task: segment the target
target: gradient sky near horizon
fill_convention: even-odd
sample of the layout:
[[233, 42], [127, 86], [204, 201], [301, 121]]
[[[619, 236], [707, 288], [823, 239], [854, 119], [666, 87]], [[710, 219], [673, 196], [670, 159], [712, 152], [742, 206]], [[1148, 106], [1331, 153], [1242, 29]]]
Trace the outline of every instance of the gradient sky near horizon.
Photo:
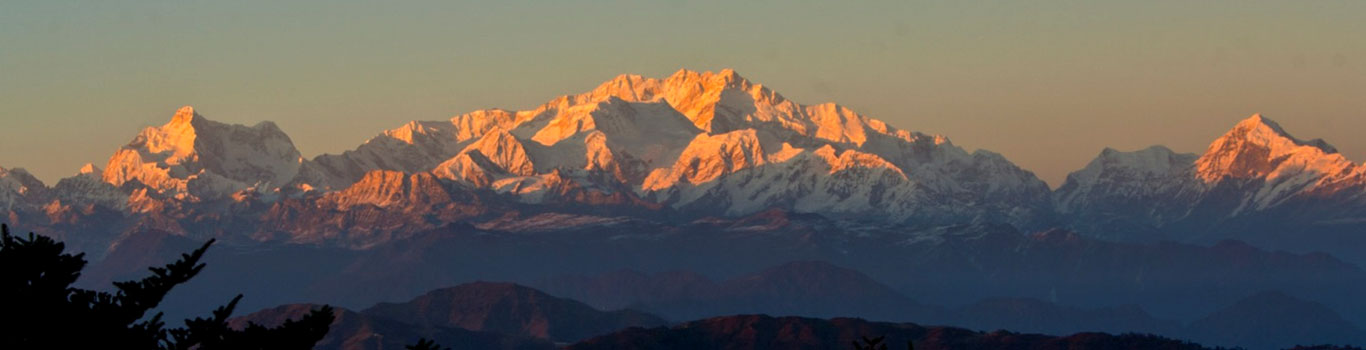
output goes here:
[[1239, 120], [1259, 111], [1300, 138], [1325, 138], [1355, 162], [1366, 161], [1366, 1], [879, 1], [857, 2], [737, 1], [508, 1], [486, 2], [420, 1], [132, 1], [6, 1], [0, 8], [0, 167], [24, 167], [51, 184], [88, 162], [101, 165], [143, 127], [164, 124], [178, 106], [193, 105], [208, 119], [245, 124], [275, 120], [306, 156], [345, 151], [386, 129], [414, 120], [439, 120], [481, 108], [529, 109], [559, 95], [583, 92], [623, 72], [662, 78], [679, 69], [716, 70], [728, 67], [805, 105], [833, 101], [905, 129], [945, 135], [962, 147], [996, 151], [1056, 186], [1068, 172], [1081, 168], [1106, 146], [1128, 151], [1159, 143], [1183, 152], [1199, 152]]

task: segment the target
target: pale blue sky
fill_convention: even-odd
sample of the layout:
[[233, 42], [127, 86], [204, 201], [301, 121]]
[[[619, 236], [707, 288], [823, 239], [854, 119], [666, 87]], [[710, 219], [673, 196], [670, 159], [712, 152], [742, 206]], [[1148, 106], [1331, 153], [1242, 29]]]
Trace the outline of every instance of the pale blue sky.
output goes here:
[[209, 119], [247, 124], [275, 120], [307, 156], [349, 150], [379, 132], [411, 120], [438, 120], [479, 108], [529, 109], [558, 95], [581, 92], [624, 72], [662, 77], [678, 69], [713, 70], [731, 68], [802, 103], [838, 102], [902, 128], [947, 135], [959, 146], [995, 150], [1054, 184], [1108, 146], [1129, 150], [1162, 143], [1180, 151], [1197, 152], [1240, 119], [1260, 111], [1302, 138], [1324, 137], [1358, 163], [1366, 157], [1366, 1], [899, 1], [859, 2], [726, 1], [706, 2], [523, 1], [475, 2], [425, 1], [373, 2], [343, 1], [0, 1], [0, 167], [26, 167], [48, 182], [72, 174], [86, 161], [101, 165], [142, 127], [163, 124], [180, 105], [193, 105]]

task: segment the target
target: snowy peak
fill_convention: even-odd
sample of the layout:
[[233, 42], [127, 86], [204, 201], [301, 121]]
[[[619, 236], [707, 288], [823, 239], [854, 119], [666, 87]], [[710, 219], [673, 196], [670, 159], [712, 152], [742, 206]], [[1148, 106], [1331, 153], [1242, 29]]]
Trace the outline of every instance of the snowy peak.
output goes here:
[[851, 169], [887, 169], [900, 176], [903, 180], [907, 178], [903, 171], [881, 157], [877, 155], [850, 149], [843, 152], [836, 156], [832, 147], [826, 145], [814, 152], [818, 156], [825, 160], [830, 168], [830, 173], [835, 173]]
[[190, 125], [197, 117], [201, 118], [195, 110], [193, 106], [186, 105], [179, 108], [177, 110], [173, 115], [172, 119], [169, 124], [176, 125]]
[[861, 116], [849, 109], [833, 103], [827, 103], [806, 108], [806, 113], [815, 127], [815, 136], [821, 139], [843, 143], [850, 143], [861, 146], [866, 142], [871, 132], [875, 132], [888, 135], [889, 129], [886, 124], [881, 121]]
[[524, 121], [517, 113], [500, 109], [487, 109], [456, 116], [450, 120], [450, 124], [455, 128], [455, 140], [462, 141], [477, 138], [495, 130], [511, 130], [519, 123]]
[[885, 124], [860, 116], [845, 108], [830, 104], [807, 107], [794, 103], [761, 84], [753, 83], [729, 68], [718, 72], [700, 72], [683, 69], [662, 80], [646, 78], [636, 75], [621, 75], [603, 84], [593, 91], [575, 98], [580, 101], [601, 100], [613, 97], [632, 102], [653, 102], [663, 100], [693, 123], [696, 128], [708, 133], [719, 134], [747, 128], [778, 129], [806, 136], [813, 136], [836, 142], [862, 143], [864, 128], [869, 127], [881, 133], [889, 133]]
[[[847, 108], [831, 103], [808, 106], [797, 104], [761, 84], [754, 83], [729, 68], [718, 72], [700, 72], [683, 69], [662, 80], [633, 75], [620, 75], [583, 94], [563, 97], [550, 102], [531, 114], [540, 116], [552, 110], [557, 116], [538, 123], [517, 123], [519, 127], [530, 127], [537, 130], [536, 140], [543, 144], [549, 144], [591, 127], [582, 116], [590, 110], [622, 109], [614, 100], [626, 101], [628, 106], [663, 102], [702, 132], [717, 134], [752, 128], [769, 132], [781, 138], [792, 136], [815, 138], [828, 142], [845, 143], [860, 146], [875, 134], [906, 140], [923, 136], [893, 129], [883, 122], [857, 114]], [[678, 128], [670, 123], [658, 128]], [[565, 116], [578, 116], [570, 120]]]
[[[579, 148], [589, 135], [595, 133], [602, 134], [604, 143], [612, 152], [630, 156], [648, 163], [672, 161], [672, 157], [695, 136], [701, 132], [684, 116], [664, 102], [630, 102], [614, 96], [610, 96], [604, 100], [563, 109], [543, 125], [533, 125], [529, 127], [539, 127], [531, 138], [533, 145], [551, 147], [562, 151], [585, 152]], [[573, 155], [559, 155], [542, 158], [547, 165], [563, 165], [572, 163], [579, 167], [583, 154]], [[561, 143], [571, 139], [580, 146]]]
[[73, 205], [90, 204], [120, 210], [127, 208], [129, 195], [121, 191], [116, 187], [102, 180], [103, 169], [88, 163], [81, 167], [76, 175], [62, 179], [52, 188], [56, 198], [63, 205]]
[[26, 204], [37, 204], [46, 198], [49, 189], [45, 184], [22, 168], [5, 169], [0, 167], [0, 210], [8, 210]]
[[431, 172], [439, 178], [455, 181], [463, 182], [476, 187], [484, 187], [489, 185], [493, 182], [495, 173], [488, 169], [497, 167], [490, 161], [478, 153], [462, 153], [437, 165]]
[[443, 123], [437, 123], [414, 121], [410, 122], [398, 128], [385, 131], [383, 136], [409, 144], [414, 144], [423, 142], [435, 137], [441, 137], [442, 134], [452, 132], [450, 126]]
[[698, 184], [709, 182], [725, 175], [764, 164], [764, 153], [754, 129], [745, 129], [717, 135], [700, 134], [687, 146], [672, 167], [658, 169], [646, 179], [643, 189], [654, 191], [677, 186], [681, 183]]
[[46, 186], [38, 179], [23, 168], [18, 168], [6, 169], [0, 166], [0, 180], [8, 184], [16, 185], [15, 189], [22, 191], [29, 191], [25, 188], [45, 188]]
[[700, 83], [712, 89], [719, 89], [732, 88], [744, 90], [753, 85], [750, 81], [742, 77], [732, 69], [726, 68], [714, 73], [709, 71], [701, 72], [693, 71], [685, 69], [680, 69], [665, 80], [671, 85], [682, 83]]
[[754, 128], [771, 131], [777, 135], [793, 134], [836, 143], [844, 143], [862, 146], [874, 133], [905, 140], [915, 138], [911, 133], [896, 130], [881, 121], [860, 115], [845, 107], [832, 103], [826, 103], [808, 106], [795, 103], [761, 84], [753, 83], [728, 68], [718, 73], [706, 72], [681, 71], [666, 79], [663, 84], [667, 101], [691, 120], [700, 129], [713, 133], [720, 133], [747, 128]]
[[169, 123], [162, 126], [146, 128], [111, 157], [102, 175], [104, 181], [118, 187], [134, 180], [159, 192], [184, 199], [200, 199], [222, 197], [244, 189], [272, 190], [291, 181], [299, 171], [302, 159], [289, 137], [273, 123], [263, 122], [253, 126], [231, 125], [208, 120], [196, 112], [193, 107], [188, 106], [178, 109]]
[[752, 83], [731, 69], [727, 68], [717, 72], [700, 72], [683, 69], [676, 72], [661, 83], [667, 90], [679, 92], [675, 96], [685, 93], [693, 95], [715, 95], [727, 90], [734, 90], [753, 95], [757, 98], [763, 97], [770, 102], [781, 102], [782, 97], [761, 85]]
[[391, 138], [408, 144], [417, 145], [425, 144], [448, 148], [451, 144], [481, 137], [486, 134], [495, 130], [511, 130], [520, 122], [516, 113], [500, 109], [485, 109], [456, 116], [447, 121], [412, 121], [398, 128], [385, 131], [380, 137]]
[[1274, 178], [1304, 173], [1313, 173], [1321, 176], [1338, 174], [1352, 167], [1351, 163], [1337, 153], [1337, 149], [1320, 139], [1305, 141], [1294, 138], [1277, 123], [1258, 114], [1237, 123], [1234, 128], [1212, 143], [1208, 149], [1196, 162], [1197, 176], [1206, 182], [1216, 182], [1225, 178]]
[[1344, 220], [1358, 220], [1366, 208], [1366, 174], [1360, 166], [1349, 161], [1324, 140], [1298, 140], [1277, 122], [1260, 115], [1254, 115], [1237, 123], [1231, 130], [1212, 142], [1204, 154], [1178, 154], [1160, 146], [1133, 152], [1119, 152], [1108, 148], [1084, 168], [1069, 175], [1066, 182], [1054, 192], [1055, 205], [1060, 214], [1069, 217], [1072, 227], [1112, 239], [1158, 239], [1169, 230], [1198, 230], [1178, 233], [1207, 237], [1229, 233], [1216, 232], [1222, 224], [1233, 228], [1253, 221], [1259, 228], [1267, 222], [1281, 222], [1293, 227], [1305, 227]]
[[434, 203], [449, 201], [450, 197], [442, 185], [429, 173], [408, 174], [394, 171], [377, 170], [368, 173], [359, 181], [344, 190], [330, 193], [324, 198], [324, 202], [330, 203], [343, 210], [360, 205], [369, 205], [379, 207], [386, 207], [397, 204], [411, 204]]
[[99, 176], [103, 173], [103, 169], [100, 168], [91, 163], [85, 163], [82, 167], [78, 169], [78, 175], [88, 176], [91, 175]]
[[1149, 178], [1165, 176], [1184, 171], [1190, 168], [1197, 156], [1193, 154], [1179, 154], [1163, 146], [1153, 146], [1142, 150], [1127, 152], [1123, 152], [1107, 147], [1083, 169], [1068, 175], [1068, 183], [1075, 182], [1079, 184], [1093, 184], [1099, 181], [1102, 177], [1111, 176], [1123, 176], [1127, 178]]
[[536, 169], [523, 144], [506, 130], [495, 129], [468, 145], [455, 156], [435, 166], [432, 171], [437, 177], [457, 181], [462, 181], [475, 186], [487, 186], [498, 178], [508, 176], [528, 176], [535, 175]]
[[714, 133], [722, 133], [747, 127], [754, 127], [761, 123], [775, 123], [786, 126], [792, 126], [802, 124], [793, 117], [798, 106], [762, 85], [753, 84], [732, 70], [726, 69], [718, 73], [681, 70], [668, 78], [663, 83], [666, 101], [685, 115], [700, 129]]
[[505, 130], [494, 130], [467, 147], [462, 153], [478, 152], [483, 157], [496, 166], [499, 171], [518, 176], [529, 176], [535, 174], [535, 168], [522, 143]]
[[632, 74], [623, 74], [601, 84], [587, 94], [581, 95], [581, 99], [589, 101], [599, 101], [614, 97], [627, 101], [640, 102], [650, 102], [657, 101], [662, 91], [661, 81]]
[[746, 127], [740, 122], [751, 111], [755, 110], [754, 104], [774, 105], [786, 102], [784, 98], [761, 85], [751, 83], [732, 70], [727, 68], [719, 72], [700, 72], [683, 69], [662, 80], [633, 75], [621, 75], [600, 85], [591, 92], [573, 97], [579, 103], [604, 100], [613, 97], [632, 102], [656, 102], [664, 100], [701, 130], [716, 133], [722, 133]]
[[[1163, 146], [1153, 146], [1142, 150], [1124, 152], [1107, 147], [1084, 168], [1069, 174], [1065, 182], [1054, 194], [1057, 209], [1062, 213], [1081, 215], [1100, 210], [1107, 203], [1125, 203], [1137, 199], [1164, 198], [1178, 198], [1188, 190], [1187, 185], [1192, 184], [1191, 178], [1196, 154], [1177, 153]], [[1164, 202], [1153, 205], [1168, 209], [1177, 207]], [[1145, 208], [1135, 212], [1141, 212], [1157, 209]]]
[[1307, 141], [1303, 141], [1295, 138], [1276, 122], [1259, 114], [1255, 114], [1250, 117], [1241, 121], [1228, 133], [1223, 137], [1242, 137], [1249, 142], [1260, 142], [1268, 145], [1288, 141], [1296, 145], [1315, 147], [1328, 154], [1337, 153], [1337, 149], [1320, 138]]

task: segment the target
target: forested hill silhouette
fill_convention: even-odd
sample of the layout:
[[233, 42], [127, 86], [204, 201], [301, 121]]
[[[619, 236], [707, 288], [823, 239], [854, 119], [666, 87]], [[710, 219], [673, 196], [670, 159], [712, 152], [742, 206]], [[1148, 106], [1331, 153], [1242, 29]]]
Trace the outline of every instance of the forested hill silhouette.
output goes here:
[[849, 349], [851, 343], [856, 350], [872, 347], [876, 349], [900, 348], [904, 343], [917, 350], [1008, 349], [1053, 350], [1080, 349], [1137, 350], [1141, 349], [1186, 350], [1220, 350], [1188, 342], [1151, 335], [1131, 334], [1080, 333], [1067, 336], [1015, 333], [1006, 331], [982, 332], [960, 328], [935, 326], [929, 327], [906, 323], [873, 322], [848, 318], [818, 319], [798, 317], [774, 317], [763, 315], [736, 315], [688, 322], [671, 327], [633, 328], [597, 337], [566, 347], [570, 350], [623, 349], [716, 349], [739, 350], [778, 349]]
[[87, 263], [83, 254], [66, 254], [64, 243], [30, 233], [26, 238], [11, 235], [7, 225], [0, 226], [0, 311], [0, 348], [9, 349], [226, 349], [311, 349], [328, 331], [334, 317], [332, 308], [324, 305], [295, 320], [291, 320], [273, 328], [252, 324], [240, 329], [229, 328], [227, 321], [242, 295], [213, 311], [211, 317], [186, 320], [181, 328], [168, 328], [160, 313], [146, 317], [174, 287], [190, 280], [206, 266], [199, 261], [214, 241], [210, 240], [197, 249], [162, 267], [150, 267], [152, 275], [140, 280], [113, 283], [118, 291], [112, 293], [72, 288]]

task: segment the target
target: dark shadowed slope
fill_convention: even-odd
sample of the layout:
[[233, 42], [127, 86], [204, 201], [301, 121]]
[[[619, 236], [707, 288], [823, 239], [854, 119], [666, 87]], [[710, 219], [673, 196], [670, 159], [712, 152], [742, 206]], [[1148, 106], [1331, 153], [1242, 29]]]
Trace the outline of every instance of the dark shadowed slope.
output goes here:
[[[204, 312], [204, 300], [228, 301], [239, 293], [247, 295], [238, 306], [238, 310], [255, 310], [282, 304], [303, 301], [322, 304], [339, 305], [336, 301], [319, 297], [315, 280], [341, 270], [355, 256], [355, 252], [343, 249], [304, 245], [286, 245], [266, 244], [246, 246], [226, 242], [217, 245], [205, 255], [204, 260], [207, 266], [197, 277], [167, 296], [160, 305], [169, 319], [186, 318]], [[78, 283], [91, 286], [107, 286], [109, 281], [122, 281], [145, 271], [146, 262], [158, 259], [171, 259], [195, 244], [192, 238], [160, 230], [150, 230], [127, 233], [111, 248], [104, 261], [94, 264]]]
[[425, 327], [452, 327], [534, 337], [556, 341], [571, 342], [629, 327], [649, 327], [663, 325], [665, 321], [653, 315], [631, 310], [605, 312], [576, 301], [555, 297], [533, 289], [510, 283], [476, 282], [430, 292], [404, 303], [382, 303], [363, 311], [364, 315], [395, 320], [401, 320]]
[[[161, 262], [174, 260], [181, 252], [190, 251], [203, 243], [200, 241], [165, 231], [152, 229], [126, 233], [103, 254], [104, 260], [97, 264], [93, 264], [78, 284], [89, 286], [104, 286], [115, 281], [126, 280], [145, 273], [145, 266], [154, 266]], [[212, 253], [218, 253], [221, 247]], [[210, 254], [209, 258], [218, 254]]]
[[670, 328], [630, 329], [609, 335], [593, 338], [567, 348], [573, 350], [618, 349], [713, 349], [736, 350], [763, 349], [848, 349], [851, 343], [865, 336], [872, 337], [885, 336], [890, 348], [903, 349], [907, 341], [913, 341], [917, 350], [951, 349], [956, 350], [987, 349], [995, 350], [1028, 349], [1032, 350], [1095, 349], [1120, 350], [1156, 349], [1164, 350], [1206, 349], [1199, 345], [1147, 335], [1111, 335], [1099, 333], [1085, 333], [1062, 337], [1004, 332], [982, 333], [959, 328], [941, 327], [924, 327], [913, 324], [876, 323], [857, 319], [840, 318], [827, 320], [793, 317], [775, 317], [746, 315], [714, 318], [686, 323]]
[[817, 317], [835, 317], [856, 314], [872, 318], [888, 320], [903, 320], [908, 317], [917, 318], [931, 317], [934, 312], [888, 287], [857, 271], [818, 261], [803, 261], [784, 264], [750, 275], [726, 281], [720, 290], [721, 296], [736, 306], [737, 313], [780, 313], [785, 310], [802, 310], [802, 314]]
[[581, 301], [600, 309], [616, 309], [634, 307], [653, 312], [672, 319], [678, 319], [677, 315], [651, 310], [653, 305], [664, 300], [688, 301], [703, 298], [714, 293], [719, 287], [718, 283], [703, 275], [695, 272], [679, 270], [657, 273], [647, 273], [634, 270], [619, 270], [595, 275], [577, 275], [561, 276], [534, 283], [535, 287], [549, 293]]
[[1156, 319], [1137, 306], [1131, 306], [1089, 309], [1070, 307], [1035, 299], [1023, 298], [990, 298], [953, 310], [949, 315], [950, 324], [962, 327], [987, 330], [1004, 329], [1020, 332], [1055, 334], [1066, 334], [1078, 332], [1099, 332], [1122, 333], [1133, 332], [1166, 335], [1180, 334], [1181, 325], [1173, 321]]
[[[599, 225], [570, 227], [554, 232], [502, 232], [455, 225], [363, 251], [296, 245], [260, 246], [224, 246], [206, 255], [209, 266], [200, 277], [169, 297], [163, 306], [187, 316], [203, 312], [201, 300], [231, 300], [233, 290], [248, 293], [242, 308], [248, 310], [301, 301], [334, 304], [359, 310], [381, 300], [402, 300], [437, 288], [478, 280], [496, 280], [529, 283], [548, 276], [586, 274], [630, 268], [645, 271], [690, 270], [706, 276], [731, 276], [742, 271], [759, 271], [791, 261], [824, 260], [861, 272], [917, 301], [932, 305], [967, 305], [990, 297], [1030, 298], [1085, 310], [1134, 304], [1158, 318], [1190, 323], [1254, 291], [1281, 290], [1294, 297], [1319, 302], [1357, 324], [1366, 324], [1362, 296], [1366, 275], [1361, 269], [1323, 254], [1295, 254], [1262, 250], [1242, 243], [1227, 242], [1212, 246], [1116, 243], [1099, 241], [1062, 230], [1029, 235], [1005, 226], [966, 226], [914, 230], [902, 227], [842, 227], [845, 223], [808, 215], [768, 213], [762, 217], [680, 225], [634, 220]], [[662, 296], [688, 308], [712, 294], [695, 294], [698, 289], [721, 289], [684, 272], [659, 283], [644, 283], [636, 289], [632, 277], [592, 288], [625, 295]], [[637, 300], [604, 306], [597, 299], [546, 287], [552, 295], [570, 297], [607, 310], [629, 306], [680, 321], [744, 313], [829, 317], [853, 316], [874, 319], [882, 316], [848, 313], [806, 315], [804, 308], [789, 310], [719, 309], [707, 315], [675, 315]], [[1013, 329], [1012, 324], [964, 323], [924, 319], [907, 312], [888, 321], [959, 325], [979, 329]], [[1056, 334], [1105, 329], [1058, 330]], [[151, 248], [145, 254], [171, 253]], [[763, 278], [758, 285], [783, 280]], [[782, 305], [808, 306], [799, 301]], [[878, 288], [853, 288], [873, 292]]]
[[1192, 323], [1189, 327], [1191, 337], [1209, 344], [1242, 346], [1252, 349], [1284, 348], [1299, 344], [1343, 343], [1360, 344], [1366, 341], [1366, 334], [1338, 314], [1319, 303], [1298, 299], [1279, 292], [1262, 292], [1243, 299]]
[[861, 273], [820, 261], [798, 261], [775, 266], [762, 271], [717, 283], [695, 273], [678, 271], [652, 274], [629, 271], [621, 271], [588, 277], [580, 276], [556, 278], [541, 284], [551, 293], [579, 297], [600, 308], [615, 305], [627, 305], [678, 320], [688, 320], [723, 315], [746, 314], [761, 314], [815, 317], [857, 317], [893, 321], [937, 319], [940, 313], [937, 309], [922, 305]]
[[[328, 334], [315, 346], [316, 350], [365, 350], [402, 349], [405, 345], [414, 344], [421, 338], [432, 339], [455, 350], [466, 349], [543, 350], [556, 349], [549, 341], [524, 337], [446, 327], [421, 327], [398, 321], [372, 317], [341, 308], [336, 308], [334, 321]], [[249, 322], [270, 326], [278, 325], [288, 319], [294, 319], [315, 307], [307, 304], [290, 304], [267, 309], [232, 319], [229, 324], [235, 328], [242, 328]]]
[[784, 264], [718, 283], [692, 272], [677, 271], [653, 274], [630, 271], [619, 271], [593, 276], [576, 276], [556, 278], [541, 284], [546, 291], [575, 298], [600, 308], [629, 306], [677, 320], [688, 320], [740, 314], [759, 314], [824, 318], [837, 317], [855, 317], [872, 320], [952, 325], [981, 330], [1007, 329], [1016, 331], [1055, 334], [1096, 331], [1101, 332], [1137, 332], [1161, 334], [1181, 334], [1181, 325], [1176, 322], [1156, 319], [1137, 306], [1098, 308], [1071, 307], [1029, 298], [988, 298], [963, 307], [951, 309], [920, 304], [861, 273], [825, 262], [803, 261]]

